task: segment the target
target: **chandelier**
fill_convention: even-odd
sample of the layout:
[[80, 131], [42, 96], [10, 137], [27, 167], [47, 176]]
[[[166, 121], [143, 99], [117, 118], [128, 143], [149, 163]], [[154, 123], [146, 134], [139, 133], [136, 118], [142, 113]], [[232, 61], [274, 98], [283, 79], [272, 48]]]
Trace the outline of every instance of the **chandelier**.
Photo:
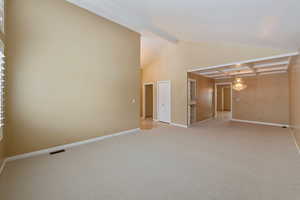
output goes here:
[[247, 86], [242, 79], [243, 78], [235, 78], [234, 83], [233, 81], [233, 86], [232, 86], [234, 90], [239, 91], [243, 90], [247, 88]]

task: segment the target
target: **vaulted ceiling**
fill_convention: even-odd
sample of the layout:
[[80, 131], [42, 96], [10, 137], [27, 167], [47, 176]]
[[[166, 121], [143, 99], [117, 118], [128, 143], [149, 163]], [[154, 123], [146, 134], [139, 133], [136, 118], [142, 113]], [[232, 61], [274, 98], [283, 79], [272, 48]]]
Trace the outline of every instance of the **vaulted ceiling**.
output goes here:
[[185, 1], [181, 0], [66, 0], [87, 9], [97, 14], [127, 27], [142, 34], [148, 44], [144, 47], [155, 48], [161, 43], [156, 41], [157, 45], [150, 43], [151, 39], [146, 38], [155, 38], [153, 35], [175, 43], [180, 40], [197, 42], [208, 41], [246, 44], [265, 47], [269, 47], [277, 49], [288, 49], [295, 50], [300, 47], [300, 27], [297, 20], [300, 19], [300, 0], [246, 0], [242, 1], [234, 0], [228, 0], [224, 1], [216, 0], [189, 0]]

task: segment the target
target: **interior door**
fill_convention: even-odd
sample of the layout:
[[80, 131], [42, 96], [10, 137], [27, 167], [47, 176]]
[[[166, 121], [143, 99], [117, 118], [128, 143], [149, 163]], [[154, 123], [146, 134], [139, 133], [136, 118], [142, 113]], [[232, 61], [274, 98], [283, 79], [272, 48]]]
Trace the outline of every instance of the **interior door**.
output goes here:
[[158, 83], [158, 120], [162, 122], [165, 122], [170, 123], [171, 121], [171, 88], [170, 81], [161, 81], [159, 82]]

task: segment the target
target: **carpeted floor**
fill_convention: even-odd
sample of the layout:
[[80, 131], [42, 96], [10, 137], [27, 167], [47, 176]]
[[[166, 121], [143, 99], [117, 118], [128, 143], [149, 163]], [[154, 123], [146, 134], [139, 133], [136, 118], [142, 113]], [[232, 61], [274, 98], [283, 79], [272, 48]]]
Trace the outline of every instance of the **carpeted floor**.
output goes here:
[[139, 132], [133, 135], [125, 135], [71, 149], [64, 153], [51, 156], [46, 155], [8, 163], [0, 178], [0, 200], [7, 200], [300, 200], [300, 157], [288, 129], [247, 124], [212, 120], [205, 123], [199, 124], [187, 129], [169, 126], [160, 127]]

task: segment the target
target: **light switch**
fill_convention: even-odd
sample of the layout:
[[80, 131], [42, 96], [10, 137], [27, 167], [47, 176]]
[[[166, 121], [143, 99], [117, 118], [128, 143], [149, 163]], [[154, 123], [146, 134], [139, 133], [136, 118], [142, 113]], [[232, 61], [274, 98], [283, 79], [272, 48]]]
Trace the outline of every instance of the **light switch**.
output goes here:
[[131, 103], [133, 104], [137, 101], [134, 99], [136, 98], [132, 99]]

